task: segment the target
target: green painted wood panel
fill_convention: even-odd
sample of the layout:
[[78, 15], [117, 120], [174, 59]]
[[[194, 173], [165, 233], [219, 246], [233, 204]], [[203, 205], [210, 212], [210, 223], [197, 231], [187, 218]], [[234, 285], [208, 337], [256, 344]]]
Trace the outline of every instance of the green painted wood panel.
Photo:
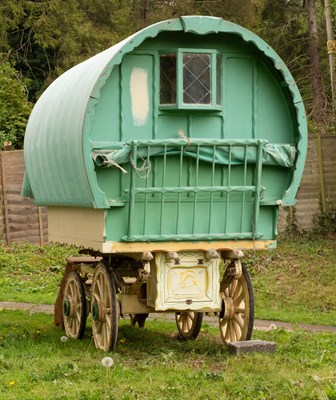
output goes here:
[[171, 111], [167, 111], [166, 114], [159, 115], [157, 125], [157, 139], [180, 138], [178, 133], [181, 129], [186, 136], [190, 135], [189, 129], [188, 118], [186, 115], [179, 115]]
[[126, 141], [136, 139], [153, 138], [153, 55], [128, 55], [124, 57], [121, 67], [121, 141]]
[[257, 83], [258, 87], [257, 94], [257, 106], [256, 133], [258, 138], [264, 138], [268, 141], [278, 143], [295, 143], [295, 132], [297, 132], [297, 126], [292, 126], [296, 119], [295, 110], [288, 97], [289, 95], [287, 88], [281, 87], [282, 79], [274, 70], [270, 70], [270, 66], [260, 61], [258, 63], [258, 74]]
[[216, 138], [222, 138], [223, 129], [222, 128], [223, 123], [223, 119], [221, 115], [217, 115], [201, 114], [199, 113], [195, 115], [194, 114], [190, 116], [189, 122], [190, 126], [190, 137], [195, 138], [202, 138], [206, 137], [207, 133], [211, 131], [211, 137]]
[[120, 79], [119, 66], [115, 66], [105, 84], [102, 88], [100, 94], [100, 100], [95, 105], [93, 113], [95, 117], [92, 119], [91, 132], [91, 140], [96, 141], [100, 141], [113, 140], [118, 141], [120, 136]]
[[223, 99], [225, 110], [224, 125], [225, 129], [224, 138], [254, 138], [254, 119], [256, 116], [254, 106], [255, 89], [254, 80], [254, 60], [250, 58], [238, 57], [229, 56], [224, 62], [225, 85], [224, 92], [224, 99]]

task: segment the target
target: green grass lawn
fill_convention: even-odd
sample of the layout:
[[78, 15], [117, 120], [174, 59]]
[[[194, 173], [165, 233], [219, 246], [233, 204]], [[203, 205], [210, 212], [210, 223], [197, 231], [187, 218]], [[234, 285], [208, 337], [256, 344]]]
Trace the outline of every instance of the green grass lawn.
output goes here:
[[[103, 367], [101, 361], [107, 354], [96, 349], [91, 336], [90, 320], [83, 340], [62, 340], [64, 333], [53, 325], [53, 316], [36, 313], [0, 310], [0, 400], [72, 399], [81, 400], [113, 399], [117, 400], [150, 399], [156, 400], [211, 399], [233, 400], [275, 399], [336, 400], [336, 334], [310, 334], [297, 331], [290, 333], [283, 330], [274, 330], [266, 332], [254, 331], [253, 338], [276, 341], [277, 350], [275, 354], [251, 354], [238, 357], [231, 355], [221, 341], [219, 330], [204, 323], [199, 338], [194, 341], [186, 342], [178, 339], [175, 323], [158, 320], [147, 321], [145, 330], [131, 327], [128, 320], [120, 320], [117, 350], [111, 354], [115, 364], [110, 368]], [[318, 323], [336, 325], [335, 260], [334, 240], [308, 240], [296, 242], [281, 241], [277, 250], [246, 254], [246, 262], [254, 284], [256, 317], [295, 322]], [[41, 247], [17, 244], [8, 246], [1, 244], [0, 249], [0, 300], [52, 304], [55, 299], [67, 256], [77, 254], [77, 249], [63, 246], [53, 245]]]
[[331, 325], [336, 325], [336, 243], [336, 239], [320, 240], [307, 239], [299, 241], [280, 241], [276, 250], [265, 252], [261, 252], [247, 260], [254, 288], [256, 317], [263, 319], [272, 319], [290, 322], [296, 322]]
[[36, 246], [29, 244], [25, 244], [13, 243], [7, 246], [3, 241], [0, 245], [0, 301], [13, 301], [28, 302], [40, 304], [53, 304], [56, 298], [59, 283], [60, 283], [65, 266], [67, 257], [73, 255], [78, 255], [78, 249], [72, 247], [57, 245]]
[[281, 330], [254, 333], [255, 338], [275, 341], [277, 346], [276, 354], [251, 354], [238, 357], [230, 354], [221, 342], [218, 330], [204, 324], [198, 340], [187, 342], [178, 339], [175, 324], [164, 321], [148, 321], [144, 330], [132, 327], [128, 320], [121, 320], [116, 352], [110, 354], [115, 364], [110, 368], [103, 367], [101, 361], [107, 354], [94, 348], [89, 326], [83, 340], [61, 340], [63, 333], [59, 328], [53, 326], [52, 316], [22, 312], [1, 310], [0, 315], [0, 399], [9, 400], [13, 399], [28, 400], [47, 399], [86, 400], [109, 399], [122, 400], [144, 399], [149, 400], [172, 399], [235, 399], [277, 399], [336, 400], [336, 357], [335, 334], [308, 334], [299, 331], [292, 333]]

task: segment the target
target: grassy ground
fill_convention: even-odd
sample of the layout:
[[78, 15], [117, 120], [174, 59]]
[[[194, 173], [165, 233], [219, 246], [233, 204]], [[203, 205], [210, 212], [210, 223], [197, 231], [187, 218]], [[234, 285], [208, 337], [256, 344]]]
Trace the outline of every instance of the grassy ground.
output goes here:
[[53, 304], [55, 300], [59, 283], [64, 270], [66, 257], [73, 255], [78, 255], [78, 249], [71, 247], [56, 245], [49, 245], [40, 247], [29, 244], [23, 244], [13, 243], [9, 245], [0, 242], [0, 301], [15, 301], [28, 302], [42, 304]]
[[307, 334], [299, 331], [290, 333], [280, 330], [254, 333], [255, 338], [276, 341], [277, 349], [275, 354], [252, 354], [239, 357], [230, 355], [219, 339], [218, 329], [204, 325], [200, 336], [196, 341], [184, 342], [177, 338], [175, 324], [159, 321], [148, 321], [146, 330], [131, 327], [128, 320], [122, 320], [120, 324], [118, 344], [116, 352], [112, 354], [114, 365], [110, 368], [103, 367], [101, 361], [106, 354], [94, 348], [89, 328], [83, 341], [61, 341], [62, 331], [52, 325], [52, 316], [1, 310], [0, 315], [0, 398], [8, 400], [71, 399], [83, 400], [112, 399], [121, 400], [200, 399], [232, 399], [255, 400], [275, 399], [336, 400], [336, 358], [335, 335], [327, 334]]
[[336, 276], [336, 256], [335, 239], [322, 240], [306, 239], [299, 241], [280, 241], [276, 250], [268, 252], [262, 252], [247, 260], [254, 288], [256, 308], [256, 317], [264, 319], [272, 319], [290, 322], [297, 322], [332, 325], [336, 325], [336, 292], [335, 288]]
[[[335, 334], [307, 334], [298, 330], [292, 333], [281, 330], [274, 330], [267, 332], [254, 332], [254, 339], [272, 340], [276, 342], [277, 350], [275, 354], [252, 354], [239, 357], [232, 356], [222, 344], [218, 330], [205, 324], [197, 341], [185, 342], [178, 339], [175, 324], [163, 321], [147, 321], [145, 330], [131, 327], [128, 320], [120, 320], [117, 350], [112, 354], [114, 365], [110, 368], [103, 367], [101, 361], [106, 354], [94, 348], [89, 322], [83, 341], [62, 340], [63, 332], [53, 325], [53, 316], [35, 313], [0, 310], [0, 399], [13, 400], [36, 400], [43, 399], [72, 400], [106, 399], [131, 400], [140, 399], [171, 400], [175, 399], [268, 400], [288, 399], [311, 400], [336, 400], [336, 357]], [[250, 272], [254, 286], [257, 317], [296, 322], [322, 323], [335, 325], [336, 317], [335, 271], [334, 260], [336, 253], [333, 240], [316, 241], [307, 240], [299, 242], [280, 242], [277, 251], [247, 254], [246, 263]], [[78, 254], [76, 249], [53, 245], [40, 248], [30, 245], [0, 245], [0, 301], [27, 301], [35, 303], [53, 303], [62, 274], [67, 256]]]
[[[308, 239], [299, 241], [279, 241], [277, 250], [247, 254], [246, 263], [252, 278], [255, 296], [255, 309], [257, 318], [280, 320], [284, 321], [332, 325], [336, 325], [336, 293], [335, 286], [336, 272], [335, 261], [336, 257], [335, 240], [317, 240]], [[0, 301], [20, 301], [36, 303], [47, 303], [52, 304], [55, 300], [59, 283], [65, 266], [65, 258], [70, 255], [75, 255], [79, 252], [75, 248], [55, 245], [41, 247], [15, 244], [8, 246], [0, 243]]]

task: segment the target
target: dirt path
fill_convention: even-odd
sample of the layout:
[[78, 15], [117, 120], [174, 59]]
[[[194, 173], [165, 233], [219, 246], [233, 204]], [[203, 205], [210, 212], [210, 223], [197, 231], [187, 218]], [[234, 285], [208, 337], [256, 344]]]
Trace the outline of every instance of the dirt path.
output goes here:
[[[297, 324], [275, 321], [263, 320], [254, 320], [254, 329], [267, 331], [268, 330], [277, 329], [281, 328], [292, 332], [294, 329], [298, 329], [309, 332], [314, 332], [319, 333], [323, 332], [330, 333], [336, 333], [336, 326], [330, 326], [306, 324], [299, 323]], [[38, 312], [50, 314], [53, 314], [54, 310], [54, 305], [38, 305], [30, 303], [10, 302], [0, 302], [0, 310], [4, 309], [9, 310], [23, 310], [33, 312]], [[175, 318], [173, 313], [158, 313], [156, 314], [150, 314], [148, 319], [153, 320], [157, 319], [162, 320], [173, 321]], [[204, 321], [213, 327], [218, 325], [217, 317], [211, 316], [205, 316]]]

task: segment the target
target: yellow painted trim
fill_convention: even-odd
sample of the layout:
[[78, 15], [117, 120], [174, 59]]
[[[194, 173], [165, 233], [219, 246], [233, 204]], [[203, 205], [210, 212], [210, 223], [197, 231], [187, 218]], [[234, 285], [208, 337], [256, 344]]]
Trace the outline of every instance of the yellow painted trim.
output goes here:
[[263, 250], [276, 247], [276, 240], [269, 240], [263, 241], [257, 240], [259, 241], [228, 241], [206, 242], [153, 242], [149, 243], [145, 242], [105, 242], [102, 246], [102, 253], [137, 253], [148, 252], [171, 251], [180, 251], [193, 250], [205, 251], [213, 249], [218, 250]]

